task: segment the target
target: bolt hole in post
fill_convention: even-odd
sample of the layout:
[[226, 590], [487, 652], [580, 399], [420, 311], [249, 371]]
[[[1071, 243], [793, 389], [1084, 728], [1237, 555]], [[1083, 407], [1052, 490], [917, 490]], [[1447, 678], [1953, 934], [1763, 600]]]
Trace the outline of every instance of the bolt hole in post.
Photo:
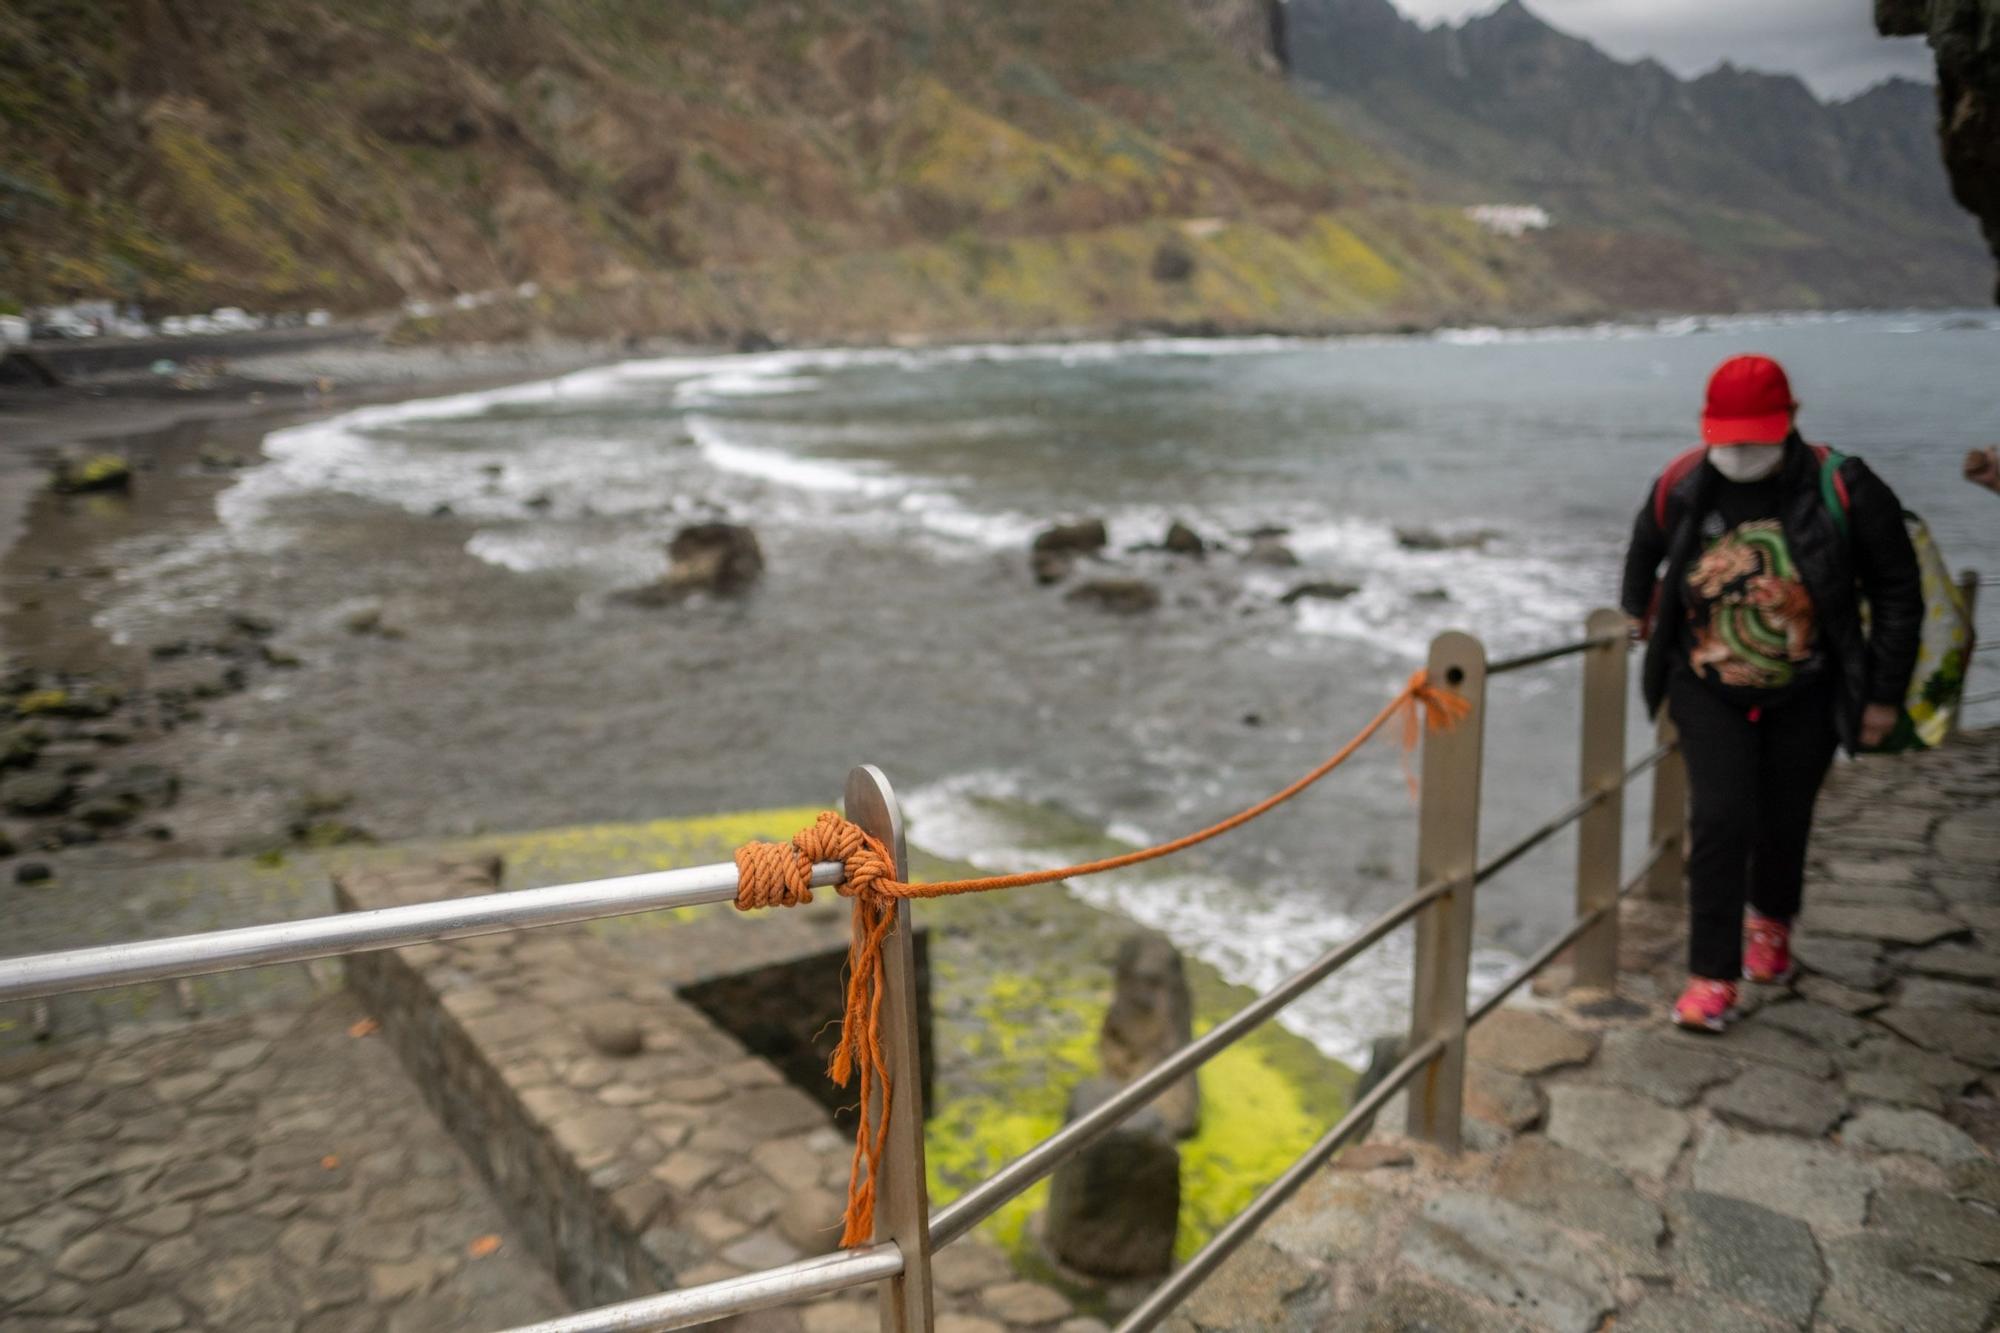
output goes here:
[[[891, 1091], [888, 1123], [881, 1161], [882, 1177], [876, 1184], [874, 1240], [895, 1242], [903, 1254], [902, 1271], [880, 1284], [880, 1326], [884, 1333], [930, 1333], [934, 1322], [929, 1215], [923, 1135], [922, 1083], [918, 1037], [916, 980], [910, 900], [898, 900], [894, 926], [885, 944], [881, 1038]], [[891, 851], [896, 880], [908, 881], [908, 858], [901, 811], [886, 777], [873, 765], [852, 769], [845, 788], [845, 816]], [[871, 1128], [880, 1123], [880, 1096], [862, 1110]]]
[[1408, 1048], [1413, 1051], [1436, 1039], [1443, 1048], [1411, 1088], [1407, 1116], [1408, 1134], [1454, 1152], [1459, 1148], [1468, 979], [1473, 921], [1474, 878], [1476, 874], [1487, 655], [1481, 642], [1470, 635], [1452, 631], [1433, 640], [1428, 663], [1430, 677], [1450, 683], [1471, 709], [1450, 731], [1429, 732], [1423, 740], [1416, 883], [1450, 886], [1417, 916], [1412, 1014]]

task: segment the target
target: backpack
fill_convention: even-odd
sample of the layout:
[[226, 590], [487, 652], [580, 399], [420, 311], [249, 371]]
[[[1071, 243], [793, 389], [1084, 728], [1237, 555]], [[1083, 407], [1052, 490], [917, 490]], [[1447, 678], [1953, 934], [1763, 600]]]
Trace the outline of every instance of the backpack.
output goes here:
[[[1919, 566], [1924, 612], [1916, 667], [1894, 728], [1876, 751], [1889, 753], [1932, 748], [1942, 743], [1954, 728], [1974, 639], [1970, 614], [1961, 591], [1926, 523], [1912, 511], [1902, 513]], [[1824, 506], [1842, 540], [1849, 538], [1851, 498], [1841, 470], [1848, 457], [1825, 445], [1809, 445], [1819, 463], [1819, 484]], [[1706, 448], [1699, 445], [1674, 458], [1656, 482], [1652, 508], [1656, 524], [1665, 531], [1668, 502], [1672, 490], [1705, 460]], [[1864, 601], [1862, 609], [1864, 632], [1868, 612]]]

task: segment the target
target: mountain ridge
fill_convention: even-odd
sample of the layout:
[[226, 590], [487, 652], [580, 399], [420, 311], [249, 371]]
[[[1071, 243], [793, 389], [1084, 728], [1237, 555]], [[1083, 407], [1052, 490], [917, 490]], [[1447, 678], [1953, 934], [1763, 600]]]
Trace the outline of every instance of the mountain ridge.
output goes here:
[[1558, 224], [1537, 242], [1553, 252], [1556, 269], [1614, 305], [1633, 303], [1645, 266], [1592, 265], [1624, 242], [1672, 264], [1675, 285], [1722, 308], [1769, 305], [1970, 303], [1978, 295], [1976, 243], [1925, 140], [1931, 115], [1921, 86], [1893, 81], [1841, 102], [1824, 103], [1797, 77], [1724, 65], [1685, 80], [1654, 60], [1622, 61], [1544, 21], [1520, 0], [1454, 25], [1417, 26], [1386, 0], [1292, 0], [1286, 25], [1293, 77], [1325, 99], [1345, 126], [1416, 166], [1421, 179], [1448, 198], [1505, 193], [1508, 202], [1544, 206]]

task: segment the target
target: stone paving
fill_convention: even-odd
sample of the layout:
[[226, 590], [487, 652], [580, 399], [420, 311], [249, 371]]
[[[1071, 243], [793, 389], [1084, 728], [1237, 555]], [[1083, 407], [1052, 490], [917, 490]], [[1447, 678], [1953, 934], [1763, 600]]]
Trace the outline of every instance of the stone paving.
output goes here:
[[[780, 1265], [834, 1249], [853, 1145], [822, 1106], [675, 992], [676, 976], [709, 975], [711, 966], [634, 956], [581, 927], [526, 930], [352, 958], [349, 975], [450, 1130], [474, 1157], [525, 1235], [526, 1249], [551, 1267], [574, 1305], [595, 1305]], [[997, 1246], [972, 1234], [937, 1255], [939, 1333], [1102, 1333], [1057, 1290], [1018, 1278]], [[494, 892], [502, 867], [489, 859], [392, 870], [357, 870], [337, 877], [337, 897], [346, 911]], [[765, 1333], [841, 1333], [877, 1327], [873, 1293], [865, 1289], [803, 1307], [762, 1312], [739, 1326]], [[774, 960], [768, 921], [710, 913], [701, 940], [710, 954], [766, 965]], [[840, 929], [842, 909], [830, 894], [830, 911], [808, 914]], [[803, 924], [797, 938], [810, 948], [829, 942]], [[819, 1002], [831, 1007], [833, 988], [821, 986]]]
[[140, 1028], [10, 1056], [0, 1066], [0, 1330], [132, 1333], [209, 1329], [241, 1333], [417, 1333], [446, 1329], [499, 1329], [558, 1314], [567, 1308], [551, 1279], [531, 1261], [470, 1163], [425, 1109], [388, 1045], [369, 1033], [359, 1004], [342, 994], [298, 1010]]
[[2000, 1324], [2000, 990], [2000, 731], [1985, 730], [1932, 754], [1842, 765], [1822, 801], [1797, 951], [1804, 969], [1790, 986], [1745, 987], [1745, 1018], [1720, 1038], [1679, 1032], [1664, 1017], [1685, 973], [1679, 905], [1629, 901], [1622, 922], [1619, 996], [1564, 996], [1554, 968], [1532, 1002], [1500, 1009], [1473, 1033], [1468, 1060], [1468, 1151], [1455, 1159], [1393, 1136], [1402, 1123], [1400, 1098], [1383, 1111], [1375, 1139], [1314, 1178], [1168, 1325], [1179, 1330], [1296, 1328], [1378, 1333], [1496, 1330], [1877, 1333], [1974, 1333]]

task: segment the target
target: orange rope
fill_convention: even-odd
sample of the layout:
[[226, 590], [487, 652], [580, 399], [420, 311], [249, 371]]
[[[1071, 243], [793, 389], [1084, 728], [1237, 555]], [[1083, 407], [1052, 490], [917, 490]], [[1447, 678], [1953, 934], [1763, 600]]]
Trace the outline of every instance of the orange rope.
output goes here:
[[[812, 902], [811, 872], [815, 862], [841, 861], [846, 875], [836, 891], [854, 900], [847, 987], [839, 1041], [829, 1065], [829, 1076], [843, 1088], [857, 1077], [861, 1122], [852, 1163], [841, 1246], [854, 1246], [872, 1240], [875, 1189], [885, 1144], [892, 1090], [881, 1045], [881, 1010], [885, 993], [883, 945], [893, 926], [897, 900], [938, 897], [1044, 884], [1133, 866], [1180, 852], [1236, 829], [1305, 791], [1347, 760], [1394, 718], [1402, 717], [1404, 750], [1413, 750], [1424, 728], [1446, 730], [1471, 711], [1463, 697], [1429, 682], [1426, 671], [1417, 670], [1399, 692], [1347, 743], [1321, 764], [1280, 791], [1207, 828], [1161, 844], [1094, 861], [1042, 871], [926, 884], [905, 883], [894, 878], [894, 860], [882, 843], [836, 813], [826, 811], [788, 843], [752, 842], [737, 849], [739, 911]], [[873, 1133], [869, 1131], [867, 1109], [878, 1084], [883, 1102]]]

